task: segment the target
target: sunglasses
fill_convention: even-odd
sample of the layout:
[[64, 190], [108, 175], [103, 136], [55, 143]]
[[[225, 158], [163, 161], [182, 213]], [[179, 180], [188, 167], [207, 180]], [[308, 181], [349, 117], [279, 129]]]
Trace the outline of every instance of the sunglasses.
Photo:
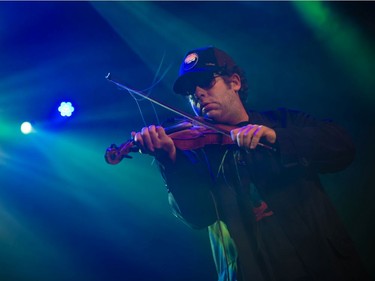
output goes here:
[[215, 85], [216, 81], [216, 78], [220, 76], [219, 74], [215, 73], [202, 73], [200, 74], [195, 76], [194, 79], [190, 79], [186, 84], [185, 87], [185, 91], [186, 95], [194, 95], [196, 90], [196, 86], [206, 90], [211, 88]]

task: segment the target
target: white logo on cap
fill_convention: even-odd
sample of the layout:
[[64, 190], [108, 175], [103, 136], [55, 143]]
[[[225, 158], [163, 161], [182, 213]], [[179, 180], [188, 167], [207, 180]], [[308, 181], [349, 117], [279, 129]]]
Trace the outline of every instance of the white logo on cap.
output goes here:
[[197, 64], [198, 60], [198, 55], [196, 53], [192, 53], [188, 55], [187, 55], [184, 61], [184, 69], [187, 70], [188, 70], [192, 68]]

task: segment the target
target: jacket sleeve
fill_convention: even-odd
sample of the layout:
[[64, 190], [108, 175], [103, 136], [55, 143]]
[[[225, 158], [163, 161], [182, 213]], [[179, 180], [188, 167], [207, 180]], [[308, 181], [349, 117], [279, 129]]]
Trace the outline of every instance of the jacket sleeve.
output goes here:
[[172, 208], [173, 214], [184, 221], [188, 225], [193, 228], [203, 228], [215, 222], [216, 218], [216, 211], [212, 193], [210, 189], [212, 183], [207, 166], [197, 151], [189, 150], [181, 150], [177, 149], [176, 161], [174, 163], [166, 162], [165, 163], [157, 162], [167, 188], [169, 203]]
[[308, 166], [320, 173], [326, 173], [339, 171], [345, 168], [353, 161], [355, 154], [355, 148], [350, 136], [345, 131], [345, 130], [333, 122], [328, 120], [318, 120], [307, 114], [302, 112], [287, 110], [281, 110], [281, 126], [274, 128], [277, 138], [276, 144], [278, 147], [282, 163], [284, 167], [288, 167], [297, 165]]

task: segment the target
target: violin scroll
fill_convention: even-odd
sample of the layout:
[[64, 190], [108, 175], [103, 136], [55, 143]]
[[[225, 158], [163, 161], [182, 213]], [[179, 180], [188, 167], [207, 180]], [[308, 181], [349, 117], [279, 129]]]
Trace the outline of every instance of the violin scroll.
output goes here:
[[122, 144], [118, 147], [114, 144], [107, 148], [105, 154], [105, 159], [108, 164], [112, 164], [112, 165], [120, 163], [123, 158], [132, 158], [132, 156], [127, 155], [131, 152], [135, 152], [139, 150], [134, 141], [135, 140], [128, 140], [128, 141]]

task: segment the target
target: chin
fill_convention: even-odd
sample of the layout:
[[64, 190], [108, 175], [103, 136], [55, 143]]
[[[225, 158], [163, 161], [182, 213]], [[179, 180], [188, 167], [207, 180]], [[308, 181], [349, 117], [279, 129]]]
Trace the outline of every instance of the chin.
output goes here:
[[216, 114], [213, 114], [210, 112], [207, 113], [203, 115], [205, 118], [216, 120], [215, 115]]

